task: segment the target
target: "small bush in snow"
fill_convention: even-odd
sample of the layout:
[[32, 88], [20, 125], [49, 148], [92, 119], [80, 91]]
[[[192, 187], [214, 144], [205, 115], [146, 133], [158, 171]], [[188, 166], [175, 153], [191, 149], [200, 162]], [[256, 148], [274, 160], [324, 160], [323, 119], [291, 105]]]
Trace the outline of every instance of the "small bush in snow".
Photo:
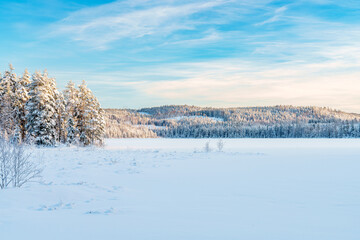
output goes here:
[[210, 143], [210, 141], [207, 141], [205, 144], [204, 150], [206, 151], [204, 152], [211, 152], [212, 148], [211, 150]]
[[217, 142], [217, 148], [219, 152], [221, 152], [224, 146], [224, 141], [223, 143], [222, 139], [218, 139], [220, 140]]
[[0, 189], [8, 188], [11, 184], [14, 187], [20, 187], [24, 184], [36, 178], [39, 178], [42, 171], [39, 166], [30, 160], [31, 153], [26, 152], [24, 146], [16, 143], [12, 143], [1, 138], [0, 139]]

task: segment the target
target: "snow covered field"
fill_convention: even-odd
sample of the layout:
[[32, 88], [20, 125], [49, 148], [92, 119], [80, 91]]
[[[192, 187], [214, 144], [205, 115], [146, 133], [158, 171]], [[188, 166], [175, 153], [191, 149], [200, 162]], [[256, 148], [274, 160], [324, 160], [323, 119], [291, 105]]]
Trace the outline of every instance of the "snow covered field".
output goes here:
[[0, 191], [0, 239], [122, 239], [187, 240], [268, 239], [281, 240], [314, 239], [319, 240], [360, 239], [360, 139], [224, 139], [225, 145], [222, 152], [216, 151], [216, 139], [210, 139], [211, 152], [205, 152], [204, 147], [207, 139], [120, 139], [107, 141], [105, 148], [43, 148], [34, 150], [34, 156], [43, 156], [44, 170], [42, 183], [31, 183], [19, 189], [8, 189]]

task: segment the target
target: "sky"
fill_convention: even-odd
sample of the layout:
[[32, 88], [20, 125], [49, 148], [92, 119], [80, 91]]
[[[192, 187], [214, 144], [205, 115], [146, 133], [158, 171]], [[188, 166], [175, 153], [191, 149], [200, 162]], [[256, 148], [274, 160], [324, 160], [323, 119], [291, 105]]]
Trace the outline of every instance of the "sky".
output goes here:
[[100, 101], [103, 107], [120, 108], [137, 108], [163, 105], [182, 104], [220, 107], [290, 105], [305, 106], [324, 106], [360, 114], [360, 0], [302, 0], [284, 1], [262, 0], [125, 0], [118, 1], [98, 0], [2, 0], [0, 11], [0, 69], [3, 73], [11, 62], [20, 76], [26, 67], [31, 72], [47, 69], [50, 76], [56, 78], [58, 87], [62, 89], [70, 79], [79, 85], [84, 79]]

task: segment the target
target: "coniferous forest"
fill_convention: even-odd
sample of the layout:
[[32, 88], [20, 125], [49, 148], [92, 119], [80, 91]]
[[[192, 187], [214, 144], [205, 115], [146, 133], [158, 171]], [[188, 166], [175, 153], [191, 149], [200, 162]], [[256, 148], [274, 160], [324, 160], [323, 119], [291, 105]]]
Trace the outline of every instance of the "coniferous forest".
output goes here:
[[139, 110], [125, 109], [105, 109], [106, 118], [106, 137], [157, 137], [180, 138], [355, 138], [360, 137], [360, 114], [348, 113], [324, 107], [305, 107], [285, 106], [263, 107], [218, 108], [189, 106], [185, 105], [179, 106], [168, 106], [145, 108]]
[[42, 72], [37, 71], [31, 75], [26, 69], [20, 77], [15, 73], [12, 65], [10, 64], [9, 69], [2, 74], [0, 80], [0, 129], [2, 137], [16, 143], [26, 143], [39, 145], [52, 146], [59, 144], [64, 144], [85, 146], [93, 144], [100, 145], [103, 143], [104, 130], [105, 124], [102, 110], [97, 99], [84, 81], [77, 87], [70, 81], [63, 92], [57, 89], [55, 79], [50, 77], [46, 70]]

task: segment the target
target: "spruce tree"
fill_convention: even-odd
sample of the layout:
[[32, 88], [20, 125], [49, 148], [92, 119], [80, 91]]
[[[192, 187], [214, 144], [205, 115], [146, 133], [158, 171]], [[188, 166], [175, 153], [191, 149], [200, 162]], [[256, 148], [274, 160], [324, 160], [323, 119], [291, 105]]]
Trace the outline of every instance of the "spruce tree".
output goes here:
[[66, 128], [67, 134], [66, 143], [70, 145], [73, 144], [77, 143], [77, 138], [76, 140], [77, 132], [77, 131], [74, 125], [73, 119], [74, 118], [70, 117], [69, 118], [67, 121], [67, 130]]
[[70, 80], [64, 90], [65, 106], [65, 110], [66, 116], [65, 120], [66, 124], [66, 138], [67, 138], [66, 142], [69, 144], [73, 144], [77, 142], [78, 138], [78, 132], [76, 128], [77, 122], [76, 110], [79, 103], [79, 91], [75, 86], [75, 84], [71, 81]]
[[56, 141], [60, 143], [65, 143], [66, 141], [66, 121], [65, 104], [65, 100], [63, 94], [57, 90], [55, 90], [55, 100], [56, 106], [55, 110], [56, 116]]
[[70, 144], [79, 143], [84, 146], [92, 144], [102, 144], [105, 129], [104, 114], [97, 99], [83, 81], [78, 90], [73, 83], [70, 81], [63, 94], [57, 90], [55, 79], [49, 78], [46, 70], [44, 73], [36, 72], [32, 75], [31, 79], [28, 71], [26, 70], [20, 79], [13, 71], [14, 69], [10, 63], [9, 70], [5, 71], [4, 75], [0, 75], [0, 136], [15, 142], [19, 143], [27, 139], [39, 145], [53, 145], [66, 142]]
[[104, 127], [105, 125], [103, 117], [103, 113], [99, 103], [97, 99], [86, 85], [85, 81], [79, 86], [79, 103], [77, 106], [75, 111], [76, 113], [75, 115], [77, 119], [77, 129], [79, 132], [79, 141], [81, 145], [86, 146], [92, 144], [103, 144]]
[[0, 82], [0, 110], [1, 118], [0, 125], [1, 131], [3, 136], [7, 137], [11, 137], [14, 133], [16, 124], [15, 123], [16, 114], [15, 113], [15, 104], [14, 100], [15, 96], [16, 86], [18, 80], [17, 75], [13, 72], [14, 68], [10, 63], [9, 65], [9, 70], [5, 71], [4, 75]]
[[42, 75], [39, 71], [35, 73], [32, 78], [32, 82], [29, 87], [29, 99], [26, 105], [26, 110], [29, 112], [26, 116], [27, 123], [26, 124], [27, 133], [29, 138], [34, 141], [35, 144], [40, 145], [46, 145], [50, 146], [55, 144], [56, 140], [56, 104], [55, 93], [56, 89], [55, 84], [55, 79], [49, 78], [46, 70]]
[[28, 90], [30, 82], [30, 76], [27, 70], [28, 69], [26, 69], [22, 77], [16, 82], [15, 93], [14, 104], [15, 102], [15, 115], [16, 129], [18, 136], [18, 138], [19, 142], [24, 141], [26, 136], [26, 106], [25, 108], [26, 103], [29, 99], [29, 98]]

